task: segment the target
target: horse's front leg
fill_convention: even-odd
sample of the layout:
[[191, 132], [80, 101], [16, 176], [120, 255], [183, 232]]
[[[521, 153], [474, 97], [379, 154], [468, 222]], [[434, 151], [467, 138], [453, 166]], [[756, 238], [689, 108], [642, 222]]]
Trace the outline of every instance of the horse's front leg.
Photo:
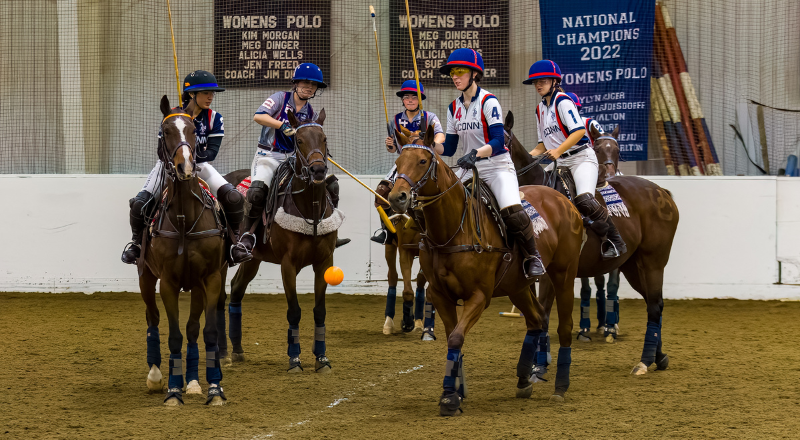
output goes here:
[[333, 254], [321, 262], [316, 263], [313, 267], [315, 274], [314, 291], [315, 289], [315, 305], [313, 311], [315, 324], [313, 354], [315, 355], [315, 371], [319, 373], [329, 373], [331, 369], [330, 362], [326, 355], [326, 345], [325, 338], [326, 330], [325, 325], [326, 313], [325, 296], [327, 287], [327, 283], [324, 278], [324, 274], [327, 269], [333, 265]]
[[173, 280], [168, 280], [162, 279], [160, 285], [160, 293], [166, 312], [169, 324], [169, 331], [168, 344], [170, 352], [168, 384], [168, 389], [164, 404], [168, 406], [183, 406], [182, 392], [183, 383], [183, 368], [181, 351], [183, 340], [183, 336], [181, 333], [179, 317], [179, 288]]
[[147, 345], [147, 361], [149, 369], [146, 383], [150, 392], [159, 392], [163, 391], [162, 374], [160, 368], [162, 359], [160, 349], [160, 338], [159, 331], [160, 313], [156, 301], [156, 289], [157, 279], [146, 265], [144, 271], [139, 280], [141, 294], [146, 306], [147, 337], [146, 341]]
[[414, 301], [414, 291], [412, 288], [412, 275], [413, 255], [406, 250], [400, 248], [400, 265], [403, 278], [403, 282], [404, 286], [403, 291], [403, 316], [401, 324], [402, 331], [407, 332], [414, 330], [414, 319], [415, 317], [413, 313]]
[[248, 285], [254, 279], [258, 272], [260, 261], [255, 258], [240, 265], [231, 282], [231, 297], [229, 305], [229, 334], [232, 347], [231, 362], [241, 362], [245, 360], [245, 356], [242, 345], [242, 301]]
[[[198, 281], [198, 285], [194, 286], [191, 291], [190, 313], [188, 321], [186, 325], [187, 339], [186, 372], [186, 394], [202, 395], [202, 390], [199, 384], [199, 365], [200, 359], [199, 350], [197, 342], [199, 336], [200, 326], [200, 318], [204, 309], [204, 290]], [[208, 315], [205, 323], [209, 321]]]
[[227, 275], [227, 264], [224, 263], [220, 271], [220, 285], [218, 298], [216, 304], [216, 311], [215, 309], [217, 332], [217, 344], [219, 349], [222, 365], [229, 366], [233, 363], [228, 350], [226, 324], [225, 307], [227, 296], [225, 289], [225, 282]]
[[298, 302], [296, 288], [296, 279], [298, 271], [289, 256], [288, 251], [281, 263], [281, 272], [284, 289], [288, 307], [287, 314], [287, 319], [289, 323], [288, 336], [288, 348], [287, 353], [289, 357], [289, 367], [287, 371], [290, 373], [298, 373], [303, 371], [300, 359], [301, 350], [299, 340], [299, 324], [301, 317], [301, 309]]
[[222, 379], [221, 362], [219, 347], [217, 342], [219, 338], [218, 331], [218, 326], [216, 321], [220, 287], [224, 282], [220, 270], [213, 273], [203, 281], [201, 291], [201, 303], [205, 308], [206, 320], [203, 332], [205, 344], [205, 355], [206, 377], [209, 386], [207, 397], [206, 404], [216, 406], [225, 404], [226, 399], [220, 383]]

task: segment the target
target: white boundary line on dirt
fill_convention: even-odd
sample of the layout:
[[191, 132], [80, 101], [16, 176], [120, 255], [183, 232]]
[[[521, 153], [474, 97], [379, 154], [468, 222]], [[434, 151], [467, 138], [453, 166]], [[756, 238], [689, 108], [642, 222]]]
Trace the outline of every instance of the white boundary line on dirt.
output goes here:
[[287, 432], [295, 427], [304, 425], [311, 422], [313, 417], [316, 417], [330, 409], [335, 407], [347, 401], [358, 392], [377, 385], [381, 381], [386, 381], [397, 377], [403, 374], [408, 374], [422, 369], [425, 365], [417, 365], [417, 366], [404, 370], [382, 376], [378, 379], [359, 386], [347, 392], [341, 397], [334, 400], [324, 408], [320, 410], [312, 412], [310, 416], [301, 421], [292, 423], [273, 430], [266, 434], [259, 434], [252, 437], [252, 440], [260, 440], [273, 438], [276, 435]]

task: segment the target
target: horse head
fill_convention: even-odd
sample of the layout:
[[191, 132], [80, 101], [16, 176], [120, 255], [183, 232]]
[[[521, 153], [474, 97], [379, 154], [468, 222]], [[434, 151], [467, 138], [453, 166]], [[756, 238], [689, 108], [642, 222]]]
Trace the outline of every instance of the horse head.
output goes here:
[[295, 147], [296, 155], [299, 160], [296, 164], [295, 172], [305, 178], [309, 176], [314, 184], [321, 184], [325, 181], [327, 170], [327, 139], [322, 127], [326, 116], [324, 108], [319, 114], [317, 119], [313, 122], [300, 122], [292, 111], [288, 112], [287, 115], [291, 126], [297, 130], [295, 134]]
[[168, 170], [172, 169], [179, 180], [189, 180], [195, 175], [195, 159], [194, 155], [196, 146], [195, 126], [190, 115], [186, 114], [181, 107], [171, 108], [168, 97], [164, 95], [161, 100], [160, 108], [164, 117], [161, 124], [161, 138], [159, 146], [159, 157], [167, 166]]
[[[413, 197], [413, 193], [419, 192], [425, 188], [431, 180], [436, 181], [436, 168], [439, 161], [433, 149], [435, 135], [434, 130], [426, 130], [424, 138], [420, 138], [418, 132], [413, 133], [401, 126], [401, 132], [397, 133], [397, 137], [403, 147], [400, 154], [395, 162], [397, 169], [397, 179], [388, 199], [392, 208], [396, 212], [407, 212]], [[411, 147], [416, 145], [420, 147]]]
[[594, 150], [596, 154], [599, 165], [598, 183], [604, 180], [615, 176], [618, 170], [619, 154], [619, 146], [618, 142], [619, 130], [619, 124], [610, 135], [602, 134], [592, 125], [589, 134], [594, 142]]

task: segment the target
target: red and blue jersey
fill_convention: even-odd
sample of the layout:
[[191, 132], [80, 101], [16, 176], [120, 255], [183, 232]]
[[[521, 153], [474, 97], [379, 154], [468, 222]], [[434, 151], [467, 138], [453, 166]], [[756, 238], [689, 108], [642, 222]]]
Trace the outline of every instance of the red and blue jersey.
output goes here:
[[[277, 120], [284, 122], [288, 122], [288, 111], [290, 108], [300, 123], [311, 122], [317, 119], [318, 114], [315, 114], [309, 102], [304, 105], [302, 109], [298, 110], [294, 106], [293, 92], [277, 92], [270, 96], [259, 108], [255, 114], [267, 114]], [[259, 144], [266, 146], [270, 146], [284, 152], [290, 152], [294, 150], [294, 142], [292, 138], [283, 134], [280, 130], [264, 126], [259, 137]]]

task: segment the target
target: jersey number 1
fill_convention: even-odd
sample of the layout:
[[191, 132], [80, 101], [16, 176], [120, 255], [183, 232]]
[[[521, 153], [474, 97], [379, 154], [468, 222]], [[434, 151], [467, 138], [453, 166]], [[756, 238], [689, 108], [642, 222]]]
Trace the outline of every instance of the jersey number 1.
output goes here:
[[574, 123], [578, 124], [577, 123], [577, 121], [575, 116], [574, 115], [572, 110], [569, 110], [568, 113], [572, 116]]

